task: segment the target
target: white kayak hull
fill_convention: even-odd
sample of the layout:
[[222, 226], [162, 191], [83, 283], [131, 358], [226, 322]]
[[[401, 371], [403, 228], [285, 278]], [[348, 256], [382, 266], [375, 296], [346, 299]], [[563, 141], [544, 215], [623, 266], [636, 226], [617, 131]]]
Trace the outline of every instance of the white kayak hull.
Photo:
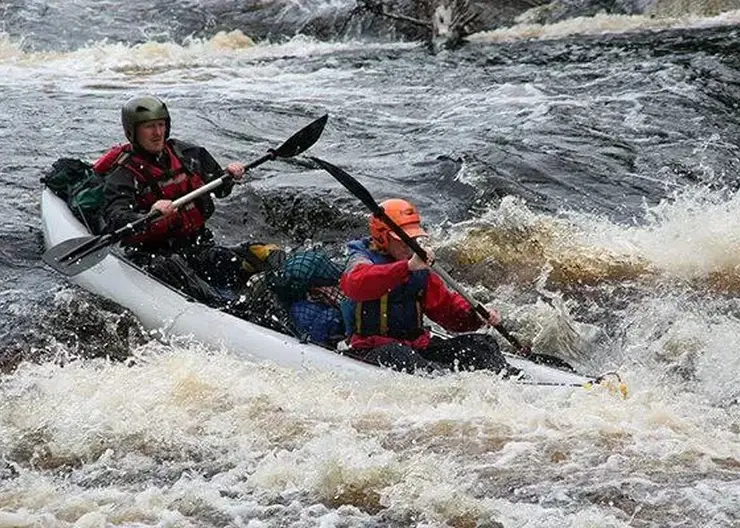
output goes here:
[[[295, 338], [262, 327], [187, 298], [114, 254], [110, 252], [100, 263], [68, 279], [73, 283], [92, 293], [110, 300], [131, 311], [146, 329], [159, 331], [166, 337], [189, 337], [210, 347], [222, 347], [246, 359], [258, 362], [268, 362], [296, 369], [324, 370], [338, 373], [365, 376], [376, 375], [386, 370], [311, 344], [301, 343]], [[46, 187], [42, 192], [41, 207], [44, 242], [47, 249], [69, 239], [91, 235], [85, 226], [75, 218], [64, 202]], [[507, 361], [524, 372], [529, 381], [559, 384], [581, 384], [589, 381], [585, 377], [534, 363], [507, 353]]]

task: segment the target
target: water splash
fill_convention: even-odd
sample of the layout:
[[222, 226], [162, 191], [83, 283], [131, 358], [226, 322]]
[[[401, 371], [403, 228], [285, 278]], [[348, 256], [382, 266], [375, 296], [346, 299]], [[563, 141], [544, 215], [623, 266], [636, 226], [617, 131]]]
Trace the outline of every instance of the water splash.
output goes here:
[[[92, 520], [149, 524], [172, 521], [221, 525], [258, 519], [270, 526], [332, 516], [354, 527], [368, 522], [473, 525], [482, 521], [518, 525], [527, 520], [541, 526], [578, 525], [597, 520], [599, 525], [622, 526], [635, 511], [631, 497], [644, 493], [630, 479], [639, 471], [644, 492], [667, 492], [667, 498], [655, 500], [654, 511], [641, 514], [654, 523], [675, 521], [671, 508], [678, 492], [697, 518], [728, 515], [733, 504], [721, 483], [740, 458], [730, 410], [709, 410], [692, 393], [659, 385], [649, 373], [630, 371], [632, 398], [623, 401], [606, 391], [576, 389], [565, 392], [518, 386], [481, 373], [468, 373], [432, 380], [391, 373], [378, 380], [351, 381], [325, 373], [303, 373], [247, 363], [224, 353], [185, 344], [169, 348], [152, 342], [136, 351], [136, 363], [129, 366], [97, 360], [64, 365], [25, 365], [0, 387], [3, 405], [0, 409], [0, 444], [15, 473], [0, 495], [0, 503], [13, 519], [72, 523]], [[668, 475], [689, 485], [674, 493], [661, 481]], [[710, 512], [701, 509], [707, 507], [699, 492], [712, 499]], [[596, 498], [612, 497], [609, 506]]]
[[645, 206], [645, 219], [637, 226], [616, 224], [604, 218], [574, 211], [561, 211], [559, 217], [532, 212], [523, 201], [508, 196], [482, 219], [460, 224], [465, 228], [456, 235], [449, 244], [458, 265], [489, 267], [494, 272], [477, 274], [483, 278], [490, 276], [492, 286], [514, 280], [524, 284], [536, 281], [543, 269], [548, 266], [547, 277], [549, 284], [591, 286], [632, 281], [655, 287], [671, 281], [690, 284], [697, 288], [728, 293], [736, 292], [740, 286], [740, 223], [736, 212], [740, 204], [740, 193], [706, 186], [693, 186], [676, 191], [670, 199], [663, 200], [654, 206]]

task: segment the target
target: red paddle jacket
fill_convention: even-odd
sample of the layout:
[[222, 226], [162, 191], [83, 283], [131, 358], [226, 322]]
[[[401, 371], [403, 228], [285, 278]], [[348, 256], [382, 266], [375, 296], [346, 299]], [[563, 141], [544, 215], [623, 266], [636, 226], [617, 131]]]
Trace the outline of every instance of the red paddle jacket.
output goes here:
[[[361, 251], [351, 252], [349, 265], [340, 280], [340, 286], [345, 295], [354, 302], [363, 302], [377, 300], [410, 280], [412, 276], [407, 261], [396, 261], [380, 264], [374, 263]], [[469, 303], [460, 295], [449, 290], [439, 276], [429, 272], [420, 305], [423, 314], [449, 331], [458, 332], [474, 331], [482, 326], [482, 322], [472, 309]], [[425, 328], [419, 336], [413, 339], [400, 339], [385, 335], [352, 335], [350, 345], [354, 348], [373, 348], [396, 342], [402, 343], [418, 349], [426, 348], [429, 344], [430, 332]]]

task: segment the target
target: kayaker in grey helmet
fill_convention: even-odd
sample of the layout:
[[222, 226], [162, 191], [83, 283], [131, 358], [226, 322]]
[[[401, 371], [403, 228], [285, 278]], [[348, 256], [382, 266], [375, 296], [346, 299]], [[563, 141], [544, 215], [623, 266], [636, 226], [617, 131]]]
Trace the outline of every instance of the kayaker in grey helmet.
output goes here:
[[[172, 205], [174, 200], [223, 175], [224, 171], [205, 148], [170, 138], [171, 118], [166, 104], [153, 94], [130, 98], [122, 107], [121, 120], [128, 143], [112, 148], [95, 163], [94, 171], [105, 176], [103, 215], [107, 231], [113, 231], [137, 220], [152, 210], [159, 210], [163, 216], [149, 224], [147, 229], [123, 240], [127, 257], [162, 280], [203, 302], [216, 306], [223, 304], [226, 298], [224, 294], [244, 284], [251, 274], [281, 259], [282, 253], [276, 245], [246, 244], [231, 248], [216, 245], [205, 221], [214, 213], [214, 204], [209, 192], [177, 209]], [[232, 177], [213, 191], [216, 197], [223, 198], [231, 193], [234, 181], [242, 180], [245, 172], [244, 163], [232, 162], [224, 170]]]

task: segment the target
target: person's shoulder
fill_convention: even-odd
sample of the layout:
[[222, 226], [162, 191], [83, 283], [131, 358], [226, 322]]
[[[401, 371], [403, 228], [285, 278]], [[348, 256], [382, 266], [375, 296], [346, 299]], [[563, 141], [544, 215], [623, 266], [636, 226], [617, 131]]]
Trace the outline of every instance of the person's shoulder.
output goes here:
[[370, 242], [369, 238], [365, 237], [365, 238], [356, 239], [352, 240], [347, 243], [347, 247], [350, 252], [360, 252], [365, 253], [369, 252]]
[[174, 138], [168, 140], [169, 145], [174, 149], [176, 153], [184, 154], [189, 153], [197, 153], [205, 150], [205, 148], [201, 146], [194, 143], [181, 140]]
[[350, 271], [355, 268], [358, 264], [372, 264], [376, 262], [377, 258], [375, 254], [370, 250], [369, 243], [369, 238], [363, 238], [348, 242], [348, 256], [345, 271]]

